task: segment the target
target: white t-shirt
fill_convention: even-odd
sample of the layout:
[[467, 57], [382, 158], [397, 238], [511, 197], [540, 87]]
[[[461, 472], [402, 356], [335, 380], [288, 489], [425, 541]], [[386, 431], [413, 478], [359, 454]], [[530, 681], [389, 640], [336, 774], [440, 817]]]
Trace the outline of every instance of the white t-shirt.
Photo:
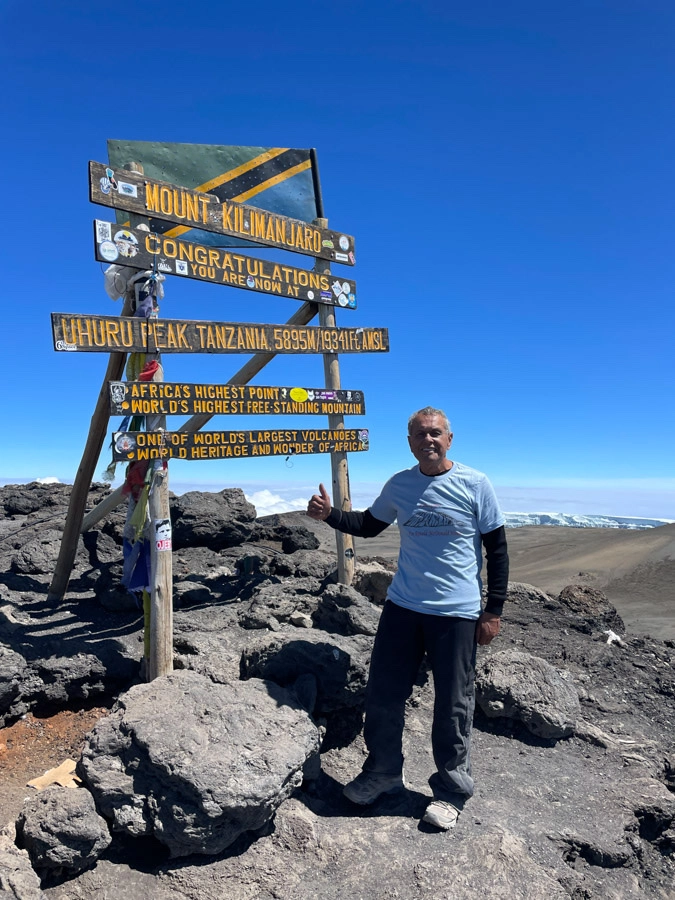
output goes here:
[[397, 473], [385, 484], [380, 495], [369, 509], [373, 517], [390, 524], [398, 520], [401, 541], [397, 572], [388, 591], [388, 598], [402, 607], [425, 613], [476, 619], [481, 613], [481, 579], [482, 557], [481, 536], [503, 525], [504, 521], [493, 487], [483, 473], [455, 462], [450, 470], [438, 476], [425, 476], [417, 466]]

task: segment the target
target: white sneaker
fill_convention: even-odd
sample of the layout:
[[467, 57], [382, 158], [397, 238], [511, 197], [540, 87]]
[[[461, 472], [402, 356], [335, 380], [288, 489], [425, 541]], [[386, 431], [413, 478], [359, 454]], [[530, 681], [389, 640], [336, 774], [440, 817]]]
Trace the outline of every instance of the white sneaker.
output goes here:
[[429, 804], [422, 820], [442, 830], [449, 830], [455, 827], [459, 814], [459, 810], [450, 803], [445, 801], [435, 799]]

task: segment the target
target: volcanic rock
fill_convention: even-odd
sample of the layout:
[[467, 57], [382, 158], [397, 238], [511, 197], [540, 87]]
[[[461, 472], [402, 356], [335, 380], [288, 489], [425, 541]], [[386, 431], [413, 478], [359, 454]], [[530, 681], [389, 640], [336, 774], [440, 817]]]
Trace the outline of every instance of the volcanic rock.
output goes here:
[[90, 735], [77, 770], [94, 795], [99, 809], [112, 821], [114, 829], [133, 835], [153, 835], [168, 847], [172, 856], [219, 853], [244, 832], [263, 828], [280, 804], [301, 783], [303, 766], [318, 749], [318, 732], [305, 712], [288, 692], [271, 683], [254, 680], [244, 683], [219, 685], [191, 671], [182, 671], [133, 688], [121, 697], [112, 715], [100, 721]]
[[320, 540], [303, 524], [285, 519], [277, 514], [257, 518], [251, 540], [280, 543], [282, 551], [286, 554], [290, 554], [300, 550], [314, 550], [319, 548]]
[[175, 549], [192, 546], [204, 546], [216, 550], [241, 544], [249, 539], [253, 530], [256, 514], [255, 508], [245, 498], [243, 491], [238, 488], [228, 488], [216, 494], [196, 491], [186, 493], [173, 499], [171, 503], [171, 515], [173, 526], [173, 545]]
[[572, 614], [572, 625], [579, 630], [589, 634], [600, 628], [608, 628], [621, 634], [625, 633], [625, 626], [616, 609], [601, 591], [582, 585], [568, 585], [560, 592], [558, 600], [565, 605]]
[[28, 853], [24, 850], [20, 850], [7, 834], [0, 832], [0, 899], [5, 900], [46, 900], [46, 896], [40, 888], [40, 880], [33, 868]]
[[112, 840], [105, 820], [97, 813], [93, 797], [86, 789], [53, 786], [26, 800], [16, 823], [17, 845], [28, 852], [33, 866], [37, 871], [65, 869], [70, 872], [81, 871], [93, 865]]
[[534, 734], [542, 738], [559, 739], [571, 735], [580, 712], [579, 699], [574, 685], [545, 660], [513, 649], [493, 653], [480, 661], [476, 674], [476, 698], [483, 712], [489, 717], [503, 717], [519, 720]]

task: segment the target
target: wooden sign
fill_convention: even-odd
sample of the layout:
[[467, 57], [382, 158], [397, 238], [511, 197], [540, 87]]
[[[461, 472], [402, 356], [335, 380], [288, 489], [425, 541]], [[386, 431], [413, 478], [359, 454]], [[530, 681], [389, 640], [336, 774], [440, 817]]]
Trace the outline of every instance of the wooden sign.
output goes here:
[[113, 434], [113, 460], [118, 461], [130, 461], [169, 458], [201, 460], [232, 458], [248, 458], [280, 455], [287, 456], [304, 454], [367, 451], [369, 443], [369, 433], [367, 429], [317, 429], [299, 430], [282, 430], [167, 432], [117, 432]]
[[247, 353], [251, 352], [290, 353], [340, 353], [389, 352], [388, 330], [384, 328], [324, 328], [320, 327], [162, 319], [57, 313], [51, 313], [55, 351], [109, 352], [114, 351], [155, 353]]
[[[90, 187], [90, 200], [95, 203], [147, 216], [152, 230], [174, 238], [192, 228], [221, 234], [270, 247], [274, 247], [354, 266], [354, 237], [342, 233], [323, 228], [252, 206], [227, 200], [222, 201], [216, 196], [91, 161], [89, 165]], [[178, 228], [167, 228], [165, 222], [178, 224]]]
[[347, 308], [356, 308], [356, 283], [352, 280], [250, 257], [232, 251], [206, 246], [137, 229], [119, 226], [106, 221], [94, 220], [95, 254], [98, 261], [145, 269], [239, 288], [252, 291]]
[[254, 415], [300, 414], [305, 415], [365, 415], [364, 395], [361, 391], [330, 390], [317, 388], [216, 384], [193, 384], [162, 382], [128, 382], [114, 381], [109, 383], [111, 415], [173, 415], [225, 414]]

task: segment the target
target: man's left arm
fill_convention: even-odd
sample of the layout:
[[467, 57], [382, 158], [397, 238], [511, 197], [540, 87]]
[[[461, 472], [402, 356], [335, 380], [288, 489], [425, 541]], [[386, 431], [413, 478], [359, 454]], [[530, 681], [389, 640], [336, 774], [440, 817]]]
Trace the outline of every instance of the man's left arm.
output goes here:
[[485, 609], [477, 621], [476, 638], [478, 644], [485, 645], [490, 643], [499, 632], [502, 609], [507, 597], [509, 566], [508, 552], [504, 525], [481, 536], [486, 555], [487, 575], [487, 601]]

